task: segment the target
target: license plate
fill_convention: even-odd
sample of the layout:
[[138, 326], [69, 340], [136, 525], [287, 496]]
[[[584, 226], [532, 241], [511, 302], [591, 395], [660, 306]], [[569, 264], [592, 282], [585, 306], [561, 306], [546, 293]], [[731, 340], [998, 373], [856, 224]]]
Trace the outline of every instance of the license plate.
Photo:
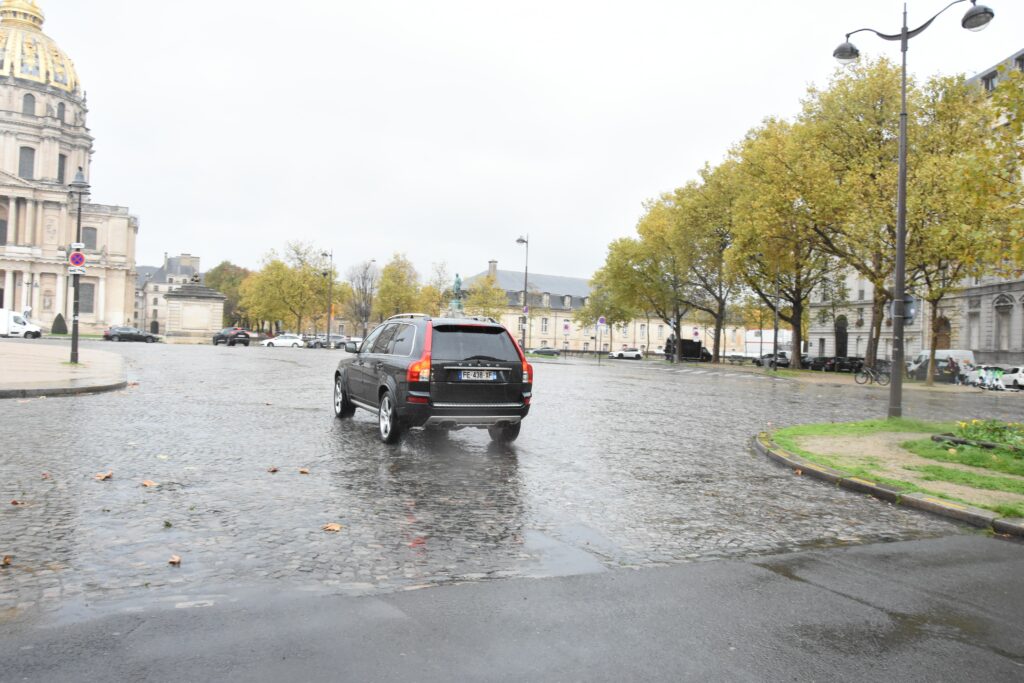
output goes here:
[[459, 380], [474, 380], [493, 381], [497, 379], [497, 373], [494, 371], [470, 370], [464, 370], [459, 372]]

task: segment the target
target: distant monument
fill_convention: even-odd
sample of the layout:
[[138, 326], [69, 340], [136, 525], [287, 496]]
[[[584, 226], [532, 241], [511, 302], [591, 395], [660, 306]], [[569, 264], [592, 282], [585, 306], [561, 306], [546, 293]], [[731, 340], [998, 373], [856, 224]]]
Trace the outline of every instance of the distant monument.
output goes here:
[[465, 292], [462, 288], [462, 279], [456, 272], [454, 284], [452, 291], [452, 297], [449, 302], [447, 310], [444, 313], [446, 317], [460, 317], [464, 315], [464, 307], [462, 301]]

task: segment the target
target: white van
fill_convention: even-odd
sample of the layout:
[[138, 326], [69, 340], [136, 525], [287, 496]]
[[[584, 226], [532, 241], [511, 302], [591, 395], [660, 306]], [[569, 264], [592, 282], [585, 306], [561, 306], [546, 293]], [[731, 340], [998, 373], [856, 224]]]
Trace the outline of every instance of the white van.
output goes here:
[[[951, 356], [962, 370], [965, 362], [973, 366], [977, 364], [972, 350], [940, 349], [935, 351], [936, 368], [942, 368]], [[930, 354], [930, 350], [924, 350], [917, 355], [909, 364], [908, 370], [912, 375], [920, 368], [927, 365]]]
[[37, 338], [41, 337], [41, 328], [31, 323], [22, 315], [6, 309], [0, 309], [0, 337], [8, 337]]

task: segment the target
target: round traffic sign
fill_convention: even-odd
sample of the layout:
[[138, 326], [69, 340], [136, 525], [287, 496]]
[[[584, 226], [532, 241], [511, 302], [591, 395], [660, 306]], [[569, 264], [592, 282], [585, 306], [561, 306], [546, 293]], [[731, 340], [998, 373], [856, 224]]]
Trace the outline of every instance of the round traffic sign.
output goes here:
[[69, 257], [69, 262], [72, 266], [79, 267], [84, 266], [86, 259], [85, 255], [81, 252], [72, 252]]
[[600, 316], [598, 320], [598, 324], [600, 325], [604, 325], [606, 324], [606, 320], [605, 316]]

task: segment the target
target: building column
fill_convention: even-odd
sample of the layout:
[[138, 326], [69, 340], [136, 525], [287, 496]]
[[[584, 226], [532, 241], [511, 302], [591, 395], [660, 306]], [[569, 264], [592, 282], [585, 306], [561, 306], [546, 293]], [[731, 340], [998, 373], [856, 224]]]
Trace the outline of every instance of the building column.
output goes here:
[[2, 305], [3, 309], [12, 309], [14, 305], [14, 271], [8, 268], [5, 272], [4, 281], [4, 295]]
[[8, 244], [18, 244], [20, 236], [18, 230], [18, 216], [17, 197], [12, 196], [9, 198], [8, 239]]
[[31, 287], [30, 274], [28, 271], [21, 271], [21, 305], [18, 312], [24, 311], [29, 305], [29, 296]]
[[25, 225], [23, 233], [24, 235], [24, 244], [29, 245], [34, 244], [35, 222], [35, 201], [31, 199], [26, 199], [26, 206]]
[[62, 273], [57, 273], [56, 280], [54, 309], [56, 314], [61, 314], [66, 320], [67, 316], [64, 310], [64, 306], [66, 286], [65, 277]]
[[98, 322], [105, 322], [105, 300], [106, 292], [105, 281], [106, 279], [105, 274], [101, 273], [98, 278], [97, 292], [96, 313]]

